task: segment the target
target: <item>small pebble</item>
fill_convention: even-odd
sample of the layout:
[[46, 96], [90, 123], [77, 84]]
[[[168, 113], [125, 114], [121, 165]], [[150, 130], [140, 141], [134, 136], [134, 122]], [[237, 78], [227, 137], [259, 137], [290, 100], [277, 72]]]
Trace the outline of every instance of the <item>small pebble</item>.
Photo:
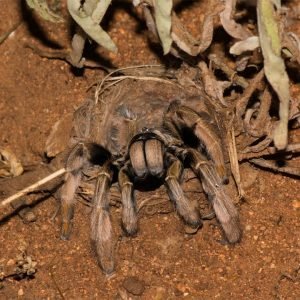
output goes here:
[[15, 265], [15, 260], [13, 259], [9, 259], [7, 262], [7, 266], [10, 266]]
[[292, 203], [293, 208], [298, 209], [300, 208], [300, 200], [293, 200]]
[[270, 266], [271, 270], [272, 269], [276, 268], [276, 266], [273, 262]]
[[145, 289], [143, 282], [140, 281], [137, 277], [131, 276], [132, 277], [127, 277], [123, 282], [123, 286], [126, 290], [127, 291], [132, 294], [138, 296], [142, 295]]
[[31, 211], [27, 211], [23, 216], [23, 218], [24, 222], [31, 223], [31, 222], [35, 222], [37, 219], [36, 215]]
[[24, 295], [24, 291], [21, 287], [18, 291], [18, 296], [23, 296]]
[[246, 225], [245, 229], [246, 231], [250, 231], [252, 228], [252, 226], [250, 225]]

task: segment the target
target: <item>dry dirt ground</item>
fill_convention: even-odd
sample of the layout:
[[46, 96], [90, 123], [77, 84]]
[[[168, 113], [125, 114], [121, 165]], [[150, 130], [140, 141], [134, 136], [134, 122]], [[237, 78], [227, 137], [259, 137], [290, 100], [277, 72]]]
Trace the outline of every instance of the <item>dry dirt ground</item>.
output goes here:
[[[149, 215], [140, 219], [138, 236], [134, 238], [123, 238], [120, 229], [117, 251], [117, 267], [114, 276], [108, 278], [101, 272], [91, 251], [89, 239], [89, 214], [85, 206], [77, 202], [73, 235], [70, 241], [62, 241], [59, 237], [59, 223], [51, 219], [57, 207], [57, 202], [51, 197], [39, 202], [33, 209], [38, 220], [27, 225], [9, 209], [0, 211], [0, 266], [4, 269], [11, 265], [22, 247], [26, 247], [26, 253], [37, 262], [37, 272], [34, 277], [19, 280], [9, 277], [0, 283], [0, 299], [203, 299], [300, 299], [300, 256], [299, 183], [297, 179], [256, 169], [248, 164], [243, 164], [240, 169], [245, 183], [246, 199], [239, 206], [243, 237], [239, 244], [232, 246], [222, 243], [222, 237], [216, 220], [205, 221], [203, 228], [194, 235], [185, 236], [181, 222], [175, 213]], [[0, 45], [0, 146], [9, 148], [19, 157], [25, 168], [30, 169], [46, 162], [44, 154], [46, 140], [52, 126], [61, 116], [74, 110], [86, 96], [87, 87], [104, 76], [104, 71], [87, 69], [83, 72], [74, 71], [63, 61], [41, 58], [25, 45], [37, 45], [45, 49], [67, 46], [70, 38], [67, 25], [55, 25], [43, 21], [25, 9], [23, 1], [0, 0], [0, 35], [22, 21], [14, 33]], [[143, 26], [125, 6], [112, 10], [108, 24], [110, 32], [120, 51], [115, 56], [100, 50], [100, 60], [119, 67], [130, 65], [159, 63], [162, 58], [149, 48]], [[190, 29], [196, 31], [197, 18], [205, 7], [203, 0], [182, 11], [181, 18], [193, 21]], [[119, 227], [119, 208], [112, 208], [114, 227]], [[8, 180], [0, 181], [0, 185], [10, 185]], [[32, 182], [23, 182], [25, 186]]]

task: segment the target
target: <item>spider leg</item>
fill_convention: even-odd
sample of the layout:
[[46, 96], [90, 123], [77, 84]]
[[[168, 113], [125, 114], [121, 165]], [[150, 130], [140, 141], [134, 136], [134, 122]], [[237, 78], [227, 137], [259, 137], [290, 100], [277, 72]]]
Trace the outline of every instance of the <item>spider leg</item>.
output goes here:
[[189, 202], [187, 198], [186, 198], [180, 185], [180, 179], [183, 171], [183, 167], [181, 162], [174, 156], [168, 153], [167, 154], [168, 166], [165, 180], [165, 184], [170, 198], [175, 204], [179, 215], [183, 218], [186, 223], [194, 228], [202, 226], [202, 223], [200, 213], [196, 207]]
[[92, 245], [96, 252], [99, 265], [105, 273], [110, 274], [114, 271], [114, 251], [113, 232], [109, 210], [109, 199], [108, 195], [111, 184], [112, 176], [112, 171], [110, 167], [106, 164], [102, 168], [97, 181], [95, 191], [93, 202], [93, 207], [91, 217], [91, 235]]
[[80, 182], [82, 174], [82, 168], [86, 165], [88, 157], [88, 151], [83, 143], [78, 143], [72, 150], [68, 158], [66, 165], [67, 172], [65, 176], [64, 183], [61, 189], [61, 210], [62, 216], [61, 235], [61, 239], [65, 240], [69, 239], [72, 227], [71, 222], [74, 214], [75, 194]]
[[[173, 101], [170, 105], [165, 115], [164, 126], [177, 136], [179, 135], [187, 144], [197, 144], [192, 146], [199, 149], [204, 148], [209, 156], [214, 162], [218, 173], [224, 183], [228, 182], [227, 174], [225, 165], [224, 152], [222, 148], [222, 144], [218, 128], [214, 123], [212, 118], [206, 111], [198, 112], [187, 106], [182, 105], [177, 101]], [[196, 137], [197, 143], [194, 142]], [[185, 139], [189, 139], [189, 141], [185, 141]]]
[[134, 197], [134, 193], [133, 184], [130, 179], [129, 175], [129, 163], [128, 163], [120, 169], [118, 177], [119, 185], [121, 192], [121, 199], [123, 207], [122, 210], [122, 226], [124, 231], [129, 235], [134, 235], [137, 231], [137, 215], [136, 202]]
[[241, 232], [239, 224], [238, 213], [234, 205], [231, 200], [226, 193], [220, 177], [214, 166], [211, 162], [207, 161], [204, 156], [194, 149], [189, 148], [187, 151], [186, 156], [188, 159], [190, 165], [194, 172], [201, 180], [203, 188], [212, 204], [213, 208], [220, 223], [229, 242], [232, 243], [238, 242], [241, 236]]

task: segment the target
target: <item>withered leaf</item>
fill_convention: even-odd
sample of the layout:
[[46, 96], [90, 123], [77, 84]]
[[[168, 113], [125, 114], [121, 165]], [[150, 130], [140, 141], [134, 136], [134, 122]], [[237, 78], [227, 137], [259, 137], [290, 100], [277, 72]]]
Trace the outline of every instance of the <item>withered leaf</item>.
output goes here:
[[239, 55], [247, 51], [252, 51], [259, 47], [260, 45], [258, 36], [252, 36], [244, 40], [236, 42], [229, 50], [230, 54], [237, 55]]
[[225, 8], [220, 14], [220, 20], [226, 32], [231, 36], [239, 40], [244, 40], [251, 36], [251, 33], [244, 28], [240, 24], [236, 23], [234, 19], [233, 18], [233, 14], [235, 10], [236, 2], [236, 0], [226, 0], [225, 3]]
[[7, 149], [1, 148], [0, 149], [0, 177], [14, 177], [18, 176], [22, 174], [24, 170], [21, 164], [17, 158], [14, 153]]
[[88, 35], [92, 39], [100, 45], [110, 51], [115, 52], [117, 51], [117, 47], [109, 36], [102, 28], [99, 24], [101, 21], [111, 2], [111, 0], [94, 0], [86, 1], [82, 7], [80, 0], [68, 0], [67, 3], [69, 11], [72, 17], [75, 21]]
[[27, 5], [31, 8], [35, 10], [44, 20], [53, 22], [57, 23], [59, 22], [63, 22], [63, 19], [58, 15], [51, 11], [47, 4], [46, 0], [26, 0]]

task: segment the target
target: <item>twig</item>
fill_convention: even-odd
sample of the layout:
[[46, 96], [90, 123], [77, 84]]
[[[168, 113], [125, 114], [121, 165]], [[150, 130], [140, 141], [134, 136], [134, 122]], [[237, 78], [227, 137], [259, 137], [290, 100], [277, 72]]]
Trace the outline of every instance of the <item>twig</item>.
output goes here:
[[244, 198], [244, 192], [241, 181], [237, 152], [236, 145], [235, 135], [233, 126], [231, 124], [231, 127], [228, 132], [227, 138], [228, 142], [228, 149], [230, 161], [232, 175], [233, 175], [236, 185], [238, 189], [238, 193], [240, 198]]
[[52, 59], [55, 60], [59, 60], [64, 61], [70, 65], [79, 68], [85, 67], [86, 68], [99, 68], [107, 72], [111, 72], [113, 69], [93, 61], [83, 59], [80, 63], [83, 65], [79, 65], [81, 64], [75, 62], [73, 58], [71, 56], [72, 50], [70, 49], [59, 50], [51, 51], [45, 50], [45, 51], [35, 46], [25, 43], [25, 47], [29, 48], [36, 54], [42, 58], [46, 58], [50, 60]]
[[247, 88], [249, 84], [246, 79], [242, 77], [237, 75], [235, 70], [232, 69], [227, 65], [218, 57], [214, 54], [210, 54], [209, 56], [209, 60], [219, 69], [223, 71], [228, 77], [228, 78], [232, 79], [232, 81], [239, 85], [243, 88]]
[[[100, 93], [101, 93], [103, 84], [114, 74], [121, 72], [125, 70], [135, 69], [144, 68], [148, 68], [157, 67], [161, 68], [161, 65], [139, 65], [135, 66], [130, 66], [122, 68], [121, 68], [114, 70], [107, 75], [99, 82], [95, 92], [95, 96], [96, 102], [97, 104], [98, 100]], [[88, 89], [92, 86], [96, 84], [92, 84]], [[109, 80], [113, 80], [115, 79], [111, 79]], [[121, 78], [120, 80], [122, 80]]]
[[1, 44], [16, 30], [22, 22], [23, 21], [20, 21], [9, 30], [7, 32], [0, 36], [0, 44]]
[[279, 167], [276, 162], [276, 161], [271, 160], [257, 159], [251, 159], [250, 162], [256, 165], [270, 170], [279, 172], [295, 176], [300, 177], [300, 168], [298, 167], [293, 167], [289, 166]]
[[33, 191], [41, 186], [46, 183], [50, 181], [59, 176], [63, 175], [66, 171], [66, 169], [64, 168], [62, 168], [57, 171], [44, 178], [33, 184], [28, 187], [27, 187], [15, 194], [7, 198], [0, 203], [0, 207], [3, 207], [9, 204], [20, 197], [29, 193]]

